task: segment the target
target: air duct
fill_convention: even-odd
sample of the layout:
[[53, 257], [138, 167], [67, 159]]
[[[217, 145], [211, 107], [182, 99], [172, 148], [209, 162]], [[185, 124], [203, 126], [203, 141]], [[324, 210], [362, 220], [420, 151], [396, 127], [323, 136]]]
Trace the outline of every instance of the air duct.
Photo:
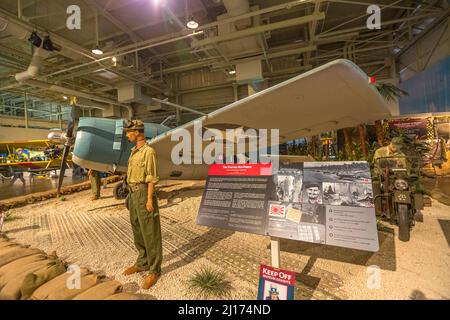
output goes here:
[[[75, 90], [44, 82], [30, 79], [22, 82], [24, 84], [43, 89], [58, 92], [70, 96], [76, 96], [80, 98], [83, 98], [103, 103], [110, 105], [114, 105], [126, 108], [128, 109], [130, 119], [134, 116], [134, 111], [132, 107], [128, 105], [122, 104], [110, 99], [99, 97], [98, 96], [79, 91]], [[99, 104], [96, 105], [101, 108]]]
[[233, 17], [241, 15], [249, 12], [250, 10], [250, 6], [248, 0], [223, 0], [223, 3], [229, 15]]
[[118, 96], [118, 101], [121, 103], [137, 103], [146, 106], [147, 111], [156, 111], [165, 109], [161, 104], [156, 103], [155, 104], [153, 98], [143, 93], [142, 87], [134, 83], [129, 82], [120, 84], [117, 88]]
[[15, 77], [16, 81], [21, 82], [34, 78], [38, 75], [39, 70], [44, 59], [49, 56], [48, 52], [41, 48], [36, 48], [34, 52], [32, 57], [31, 62], [27, 70], [16, 74]]

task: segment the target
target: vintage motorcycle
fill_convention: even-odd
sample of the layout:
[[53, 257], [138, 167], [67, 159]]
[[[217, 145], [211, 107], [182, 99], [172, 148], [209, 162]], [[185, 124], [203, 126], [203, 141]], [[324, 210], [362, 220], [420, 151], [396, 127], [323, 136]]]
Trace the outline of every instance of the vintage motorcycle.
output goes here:
[[421, 159], [418, 157], [394, 156], [380, 157], [374, 161], [373, 189], [375, 196], [375, 206], [377, 214], [390, 220], [391, 224], [397, 224], [399, 228], [399, 239], [402, 241], [409, 241], [410, 237], [410, 231], [415, 223], [415, 214], [424, 208], [423, 193], [418, 189], [418, 184], [420, 177]]

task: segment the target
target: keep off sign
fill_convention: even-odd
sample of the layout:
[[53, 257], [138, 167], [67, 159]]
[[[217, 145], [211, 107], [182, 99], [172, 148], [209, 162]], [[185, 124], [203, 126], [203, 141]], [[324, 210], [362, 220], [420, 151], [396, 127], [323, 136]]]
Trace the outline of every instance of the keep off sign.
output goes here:
[[280, 269], [264, 265], [260, 265], [260, 277], [258, 295], [258, 300], [293, 300], [294, 298], [295, 276], [295, 272]]

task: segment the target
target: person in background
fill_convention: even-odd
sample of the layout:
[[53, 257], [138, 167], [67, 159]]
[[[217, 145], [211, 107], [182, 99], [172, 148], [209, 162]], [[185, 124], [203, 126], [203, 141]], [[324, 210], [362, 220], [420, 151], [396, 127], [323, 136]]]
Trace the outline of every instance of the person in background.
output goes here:
[[92, 195], [91, 200], [94, 201], [100, 199], [100, 191], [101, 183], [100, 172], [90, 169], [88, 173], [88, 175], [90, 179]]
[[393, 137], [389, 145], [381, 147], [376, 150], [373, 158], [375, 175], [378, 176], [382, 174], [383, 168], [388, 164], [396, 168], [407, 168], [406, 161], [406, 155], [402, 151], [403, 139], [400, 137]]
[[103, 179], [102, 188], [102, 189], [106, 189], [107, 187], [107, 179], [106, 179], [108, 176], [109, 175], [105, 172], [100, 172], [99, 175], [100, 173], [100, 178]]

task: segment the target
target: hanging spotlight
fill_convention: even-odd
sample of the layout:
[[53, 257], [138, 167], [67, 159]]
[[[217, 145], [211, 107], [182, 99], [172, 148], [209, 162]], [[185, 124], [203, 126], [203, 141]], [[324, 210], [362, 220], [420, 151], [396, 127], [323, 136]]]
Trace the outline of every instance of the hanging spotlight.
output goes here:
[[42, 43], [42, 39], [39, 36], [36, 31], [33, 31], [30, 36], [28, 40], [31, 44], [37, 47], [40, 47]]
[[198, 22], [195, 21], [193, 16], [190, 16], [189, 21], [188, 21], [186, 26], [190, 29], [194, 30], [198, 28], [199, 26]]
[[43, 44], [43, 48], [46, 50], [51, 52], [56, 51], [60, 51], [60, 48], [57, 48], [53, 43], [51, 40], [49, 35], [47, 35], [44, 39]]
[[100, 46], [97, 46], [92, 49], [92, 53], [96, 55], [103, 55], [104, 52], [98, 47]]
[[68, 100], [68, 97], [67, 96], [63, 96], [64, 101], [65, 100]]
[[98, 15], [98, 11], [96, 11], [95, 18], [95, 33], [96, 45], [92, 50], [91, 52], [95, 55], [103, 55], [103, 51], [100, 49], [99, 44], [99, 26]]
[[232, 75], [236, 74], [236, 70], [231, 70], [228, 72], [231, 76]]

